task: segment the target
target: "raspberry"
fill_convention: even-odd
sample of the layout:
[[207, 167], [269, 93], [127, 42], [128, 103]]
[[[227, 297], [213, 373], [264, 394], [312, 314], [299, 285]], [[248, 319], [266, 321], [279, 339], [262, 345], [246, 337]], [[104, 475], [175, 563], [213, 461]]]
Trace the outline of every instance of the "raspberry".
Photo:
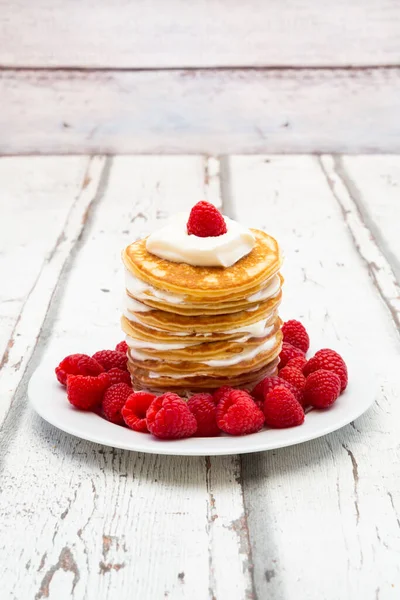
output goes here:
[[304, 357], [304, 353], [301, 350], [286, 342], [283, 342], [281, 352], [279, 356], [280, 358], [279, 369], [285, 367], [289, 361], [296, 357], [300, 356]]
[[187, 224], [187, 231], [189, 235], [195, 235], [199, 237], [216, 237], [226, 233], [227, 229], [223, 215], [218, 210], [215, 206], [205, 201], [199, 201], [192, 209]]
[[[256, 385], [251, 392], [251, 394], [253, 398], [256, 402], [259, 401], [263, 401], [264, 399], [264, 388], [266, 384], [266, 381], [270, 379], [278, 379], [278, 377], [266, 377], [263, 379], [258, 383]], [[282, 383], [279, 381], [278, 385]]]
[[70, 403], [77, 408], [88, 411], [93, 410], [99, 406], [103, 397], [104, 392], [109, 384], [109, 378], [107, 373], [101, 373], [97, 376], [71, 375], [67, 375], [67, 396]]
[[127, 399], [132, 393], [132, 388], [128, 385], [124, 383], [119, 383], [114, 385], [113, 385], [107, 389], [104, 395], [102, 403], [102, 415], [109, 421], [115, 424], [124, 425], [124, 421], [122, 416], [121, 411]]
[[283, 338], [284, 342], [288, 343], [295, 347], [300, 349], [302, 352], [307, 353], [310, 343], [309, 337], [305, 328], [299, 321], [295, 320], [286, 321], [282, 327]]
[[195, 417], [197, 422], [197, 426], [196, 437], [213, 437], [221, 434], [216, 422], [216, 403], [211, 394], [207, 393], [199, 393], [194, 395], [188, 400], [187, 405]]
[[175, 439], [193, 436], [196, 431], [197, 427], [196, 419], [189, 409], [186, 403], [176, 394], [167, 392], [153, 401], [146, 413], [147, 425], [149, 430], [154, 436], [164, 439]]
[[118, 368], [122, 370], [127, 370], [127, 356], [121, 352], [113, 350], [102, 350], [94, 354], [92, 358], [98, 361], [104, 368], [107, 372], [113, 368]]
[[264, 417], [263, 413], [257, 406], [252, 398], [246, 391], [234, 389], [230, 393], [225, 395], [220, 401], [216, 409], [216, 418], [218, 426], [222, 431], [232, 435], [245, 435], [257, 432], [264, 426]]
[[73, 375], [96, 376], [105, 371], [99, 362], [85, 354], [73, 354], [64, 358], [56, 368], [55, 371], [57, 379], [62, 385], [66, 385], [68, 375]]
[[328, 408], [333, 404], [340, 395], [341, 387], [340, 377], [332, 371], [321, 369], [310, 374], [307, 378], [304, 390], [304, 398], [306, 403], [316, 408]]
[[341, 383], [341, 393], [346, 389], [348, 381], [348, 374], [346, 365], [344, 361], [338, 353], [329, 349], [322, 349], [317, 352], [314, 357], [310, 359], [304, 369], [304, 374], [306, 376], [315, 371], [321, 369], [332, 371], [339, 376]]
[[151, 404], [156, 397], [156, 396], [147, 392], [142, 391], [131, 393], [127, 399], [121, 411], [122, 416], [125, 423], [132, 430], [140, 432], [148, 432], [146, 417], [146, 413]]
[[307, 363], [307, 359], [303, 356], [298, 356], [288, 361], [288, 362], [285, 367], [294, 367], [302, 371]]
[[219, 388], [213, 393], [213, 398], [215, 403], [218, 404], [223, 397], [228, 393], [229, 393], [234, 390], [233, 389], [232, 387], [227, 386], [223, 386]]
[[115, 348], [115, 351], [122, 352], [122, 353], [126, 354], [129, 348], [127, 343], [125, 342], [127, 341], [122, 341], [118, 343]]
[[283, 385], [293, 394], [300, 404], [302, 404], [302, 392], [294, 386], [289, 382], [284, 379], [281, 379], [278, 375], [273, 377], [266, 377], [253, 389], [252, 394], [254, 397], [256, 402], [258, 401], [264, 403], [265, 398], [268, 393], [273, 389], [278, 386], [282, 386]]
[[277, 386], [267, 394], [264, 404], [264, 412], [266, 425], [272, 428], [286, 428], [296, 426], [302, 424], [305, 418], [304, 411], [302, 407], [291, 392], [284, 386]]
[[288, 382], [296, 388], [301, 391], [303, 391], [306, 382], [306, 378], [300, 370], [294, 367], [287, 366], [279, 371], [279, 378], [280, 378]]
[[131, 385], [131, 379], [130, 375], [128, 371], [124, 370], [114, 367], [107, 372], [109, 376], [110, 382], [110, 386], [119, 383], [124, 383], [128, 385]]

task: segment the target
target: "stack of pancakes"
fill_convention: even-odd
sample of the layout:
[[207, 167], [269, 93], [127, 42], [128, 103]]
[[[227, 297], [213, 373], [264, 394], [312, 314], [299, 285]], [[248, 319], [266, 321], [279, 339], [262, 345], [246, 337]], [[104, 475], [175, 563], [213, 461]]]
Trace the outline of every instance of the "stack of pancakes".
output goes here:
[[134, 388], [158, 391], [175, 391], [182, 393], [193, 391], [212, 390], [224, 385], [250, 388], [264, 377], [276, 374], [282, 342], [281, 321], [278, 315], [283, 279], [278, 272], [282, 262], [277, 242], [261, 230], [252, 230], [255, 240], [254, 250], [230, 267], [199, 267], [167, 261], [147, 252], [145, 239], [136, 242], [127, 247], [122, 255], [126, 270], [126, 300], [122, 325], [129, 348], [128, 365]]

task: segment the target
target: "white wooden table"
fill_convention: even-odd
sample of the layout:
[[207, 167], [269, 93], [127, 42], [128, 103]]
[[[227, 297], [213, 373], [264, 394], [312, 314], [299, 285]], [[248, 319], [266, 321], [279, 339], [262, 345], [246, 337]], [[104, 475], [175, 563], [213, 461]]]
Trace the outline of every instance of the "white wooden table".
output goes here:
[[[1, 157], [0, 316], [0, 391], [1, 453], [0, 540], [1, 600], [132, 600], [184, 599], [189, 600], [390, 600], [400, 598], [400, 329], [400, 156], [337, 157], [327, 156], [237, 156], [220, 160], [200, 156], [128, 157]], [[379, 391], [374, 405], [364, 416], [338, 432], [300, 446], [255, 455], [208, 458], [171, 458], [131, 453], [100, 446], [73, 438], [51, 427], [34, 414], [27, 401], [27, 381], [45, 353], [54, 353], [54, 364], [61, 358], [57, 348], [80, 348], [91, 337], [104, 340], [105, 348], [120, 340], [119, 317], [122, 282], [120, 248], [150, 230], [156, 222], [202, 198], [216, 203], [224, 212], [248, 224], [265, 228], [279, 239], [286, 253], [284, 318], [300, 318], [310, 329], [323, 334], [327, 345], [340, 349], [344, 343], [365, 360], [365, 369], [375, 372]]]

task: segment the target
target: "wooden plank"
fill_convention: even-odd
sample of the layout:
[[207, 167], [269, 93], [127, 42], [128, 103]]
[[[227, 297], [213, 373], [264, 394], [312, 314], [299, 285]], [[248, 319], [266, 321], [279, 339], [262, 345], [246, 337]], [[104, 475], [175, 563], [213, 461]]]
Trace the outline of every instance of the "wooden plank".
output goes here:
[[[363, 204], [360, 196], [356, 199], [348, 185], [349, 181], [344, 175], [338, 160], [331, 157], [322, 157], [321, 164], [333, 193], [343, 211], [343, 215], [359, 254], [363, 259], [372, 281], [389, 310], [394, 322], [400, 333], [400, 285], [391, 267], [381, 249], [378, 242], [373, 238], [373, 233], [369, 228], [369, 223], [363, 216], [362, 208]], [[399, 210], [398, 206], [393, 204], [391, 215], [392, 220], [397, 221]], [[381, 187], [381, 194], [385, 191], [385, 187]]]
[[15, 392], [28, 364], [36, 343], [56, 285], [68, 257], [82, 230], [87, 213], [95, 196], [104, 162], [102, 158], [74, 157], [53, 158], [37, 157], [16, 159], [4, 158], [0, 160], [0, 175], [2, 183], [2, 218], [0, 222], [0, 275], [6, 284], [2, 289], [0, 305], [2, 324], [0, 339], [0, 395], [2, 399], [0, 406], [0, 424], [5, 417], [14, 398]]
[[[339, 0], [333, 5], [325, 0], [289, 0], [279, 3], [251, 0], [247, 2], [231, 1], [228, 8], [223, 0], [189, 3], [182, 0], [172, 0], [167, 9], [157, 0], [128, 2], [120, 0], [111, 5], [105, 0], [86, 0], [72, 7], [61, 0], [38, 0], [34, 2], [18, 3], [1, 0], [0, 5], [0, 27], [1, 35], [0, 64], [11, 66], [52, 66], [141, 68], [219, 66], [362, 65], [399, 64], [400, 52], [399, 28], [400, 8], [396, 0], [388, 0], [380, 3], [373, 0], [355, 1], [350, 4], [345, 0]], [[18, 36], [14, 30], [18, 22]]]
[[[0, 564], [3, 597], [102, 600], [115, 597], [166, 598], [182, 599], [243, 598], [253, 593], [239, 463], [235, 457], [213, 459], [148, 456], [96, 446], [66, 435], [47, 425], [27, 408], [23, 381], [15, 407], [4, 425], [1, 437], [3, 466], [0, 505], [0, 538], [7, 547], [8, 560]], [[173, 212], [187, 208], [201, 197], [220, 203], [216, 195], [218, 166], [215, 160], [198, 157], [121, 157], [113, 160], [108, 181], [77, 245], [47, 315], [32, 366], [47, 352], [56, 360], [70, 351], [112, 346], [122, 337], [119, 324], [120, 302], [123, 283], [120, 250], [131, 240], [148, 232], [155, 224]], [[229, 578], [226, 570], [229, 557]]]
[[8, 71], [0, 73], [0, 95], [2, 99], [0, 153], [158, 153], [198, 153], [213, 154], [275, 152], [391, 152], [400, 151], [399, 93], [400, 69], [386, 69], [354, 71], [340, 70], [306, 70], [239, 70], [140, 72], [98, 72], [60, 71], [50, 72]]
[[[0, 161], [0, 177], [2, 182], [0, 234], [0, 279], [8, 284], [1, 287], [0, 306], [2, 326], [0, 332], [0, 356], [3, 356], [24, 301], [36, 277], [45, 256], [53, 246], [67, 214], [74, 200], [74, 191], [71, 190], [82, 177], [81, 169], [88, 159], [74, 158], [66, 158], [65, 167], [61, 173], [55, 173], [55, 165], [60, 166], [60, 160], [48, 158], [36, 159], [22, 157], [20, 161], [3, 157]], [[58, 204], [57, 211], [51, 211], [56, 193]], [[22, 269], [14, 268], [19, 258], [26, 268]], [[42, 228], [44, 223], [43, 236], [31, 235]], [[47, 226], [51, 219], [55, 220], [53, 228]], [[29, 252], [25, 251], [29, 242]]]
[[335, 159], [335, 169], [343, 180], [360, 212], [361, 217], [367, 224], [382, 252], [390, 264], [396, 276], [398, 282], [400, 282], [400, 240], [398, 222], [392, 217], [397, 212], [400, 199], [400, 156], [378, 156], [374, 157], [362, 156], [347, 157]]
[[[399, 542], [400, 482], [398, 475], [400, 420], [398, 360], [400, 355], [399, 338], [390, 313], [381, 301], [362, 254], [368, 247], [364, 244], [359, 249], [357, 240], [365, 237], [362, 226], [346, 212], [352, 207], [345, 205], [347, 225], [343, 217], [343, 208], [328, 184], [325, 158], [323, 171], [316, 157], [233, 157], [229, 164], [231, 212], [248, 224], [264, 227], [279, 239], [285, 253], [283, 319], [300, 318], [310, 330], [315, 350], [323, 344], [365, 361], [365, 368], [375, 373], [378, 392], [375, 405], [355, 423], [329, 436], [295, 447], [242, 458], [242, 469], [245, 503], [249, 511], [249, 525], [257, 597], [292, 600], [302, 597], [312, 600], [334, 600], [351, 598], [392, 599], [400, 583]], [[391, 217], [398, 220], [398, 206]]]

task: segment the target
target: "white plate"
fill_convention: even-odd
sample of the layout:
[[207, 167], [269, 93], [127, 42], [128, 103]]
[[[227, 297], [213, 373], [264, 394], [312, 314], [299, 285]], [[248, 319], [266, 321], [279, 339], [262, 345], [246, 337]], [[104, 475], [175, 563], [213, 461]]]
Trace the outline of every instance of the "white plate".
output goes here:
[[298, 427], [278, 430], [265, 429], [255, 434], [241, 437], [225, 436], [214, 438], [194, 438], [170, 441], [161, 441], [148, 434], [139, 433], [113, 424], [93, 413], [77, 411], [67, 401], [65, 389], [57, 382], [54, 373], [54, 359], [47, 358], [43, 361], [30, 380], [28, 394], [33, 407], [42, 418], [59, 429], [80, 438], [101, 444], [118, 448], [149, 453], [169, 455], [224, 455], [257, 452], [289, 446], [320, 437], [343, 427], [358, 417], [368, 409], [374, 401], [376, 386], [367, 376], [369, 370], [365, 368], [365, 364], [349, 364], [350, 382], [346, 391], [329, 410], [311, 412], [307, 414], [304, 424]]

